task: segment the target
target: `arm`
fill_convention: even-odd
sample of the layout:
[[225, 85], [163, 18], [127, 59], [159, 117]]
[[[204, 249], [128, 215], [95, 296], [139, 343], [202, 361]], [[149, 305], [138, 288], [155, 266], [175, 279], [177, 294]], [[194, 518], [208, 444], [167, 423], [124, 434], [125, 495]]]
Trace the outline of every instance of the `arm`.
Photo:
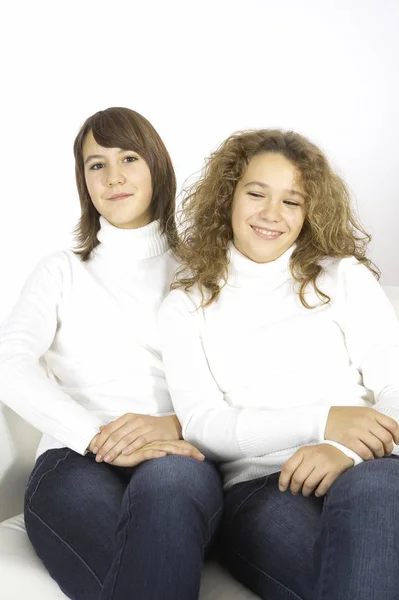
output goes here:
[[38, 362], [50, 347], [57, 330], [57, 309], [62, 297], [63, 281], [69, 267], [68, 260], [65, 254], [58, 254], [44, 260], [30, 276], [12, 313], [0, 328], [0, 399], [13, 410], [37, 429], [57, 439], [68, 447], [80, 453], [84, 454], [92, 438], [96, 435], [102, 422], [60, 390], [59, 386], [48, 378]]
[[375, 401], [375, 409], [399, 422], [399, 325], [393, 308], [381, 287], [372, 274], [367, 268], [353, 261], [342, 261], [345, 296], [342, 326], [350, 359], [362, 375], [364, 385], [374, 393]]
[[169, 388], [176, 413], [182, 425], [183, 437], [204, 452], [208, 457], [226, 461], [258, 456], [285, 449], [323, 441], [329, 406], [315, 406], [276, 410], [253, 408], [236, 408], [228, 405], [210, 370], [202, 343], [199, 325], [199, 317], [188, 295], [180, 290], [175, 290], [169, 294], [161, 307], [159, 318], [164, 366]]

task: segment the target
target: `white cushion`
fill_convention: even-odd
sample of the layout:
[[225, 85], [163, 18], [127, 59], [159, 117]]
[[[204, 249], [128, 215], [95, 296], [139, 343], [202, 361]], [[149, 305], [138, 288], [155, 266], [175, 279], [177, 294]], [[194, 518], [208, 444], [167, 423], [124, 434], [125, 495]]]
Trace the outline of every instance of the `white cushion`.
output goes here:
[[[61, 592], [58, 586], [50, 576], [33, 549], [25, 530], [23, 514], [22, 514], [0, 523], [0, 599], [5, 600], [65, 600], [66, 596]], [[236, 581], [219, 565], [213, 561], [206, 563], [201, 587], [200, 600], [255, 600], [259, 598], [253, 594]]]

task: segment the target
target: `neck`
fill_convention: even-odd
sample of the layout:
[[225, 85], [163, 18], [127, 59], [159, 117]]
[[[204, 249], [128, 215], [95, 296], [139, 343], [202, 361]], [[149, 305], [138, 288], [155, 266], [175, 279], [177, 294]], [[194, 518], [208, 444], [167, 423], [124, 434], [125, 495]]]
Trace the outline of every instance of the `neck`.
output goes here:
[[267, 263], [257, 263], [248, 258], [237, 249], [231, 241], [228, 248], [229, 261], [228, 272], [228, 284], [237, 287], [257, 284], [274, 286], [284, 280], [290, 278], [290, 261], [295, 245], [291, 246], [288, 250], [275, 260]]
[[147, 259], [163, 254], [168, 248], [168, 242], [165, 234], [161, 233], [159, 221], [154, 221], [143, 227], [132, 229], [122, 229], [114, 226], [101, 216], [100, 219], [100, 229], [96, 235], [100, 243], [95, 249], [95, 255], [110, 259], [133, 261]]

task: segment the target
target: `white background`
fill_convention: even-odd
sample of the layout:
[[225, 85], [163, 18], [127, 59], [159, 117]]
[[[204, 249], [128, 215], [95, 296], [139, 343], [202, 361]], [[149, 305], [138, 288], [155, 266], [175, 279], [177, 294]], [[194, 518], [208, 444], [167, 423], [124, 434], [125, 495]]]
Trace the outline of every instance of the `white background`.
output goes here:
[[363, 223], [373, 236], [370, 255], [382, 270], [384, 285], [399, 285], [399, 0], [172, 0], [47, 2], [38, 0], [3, 3], [1, 18], [1, 92], [0, 287], [0, 320], [10, 310], [27, 275], [43, 255], [72, 245], [72, 230], [79, 216], [79, 204], [74, 181], [73, 140], [85, 117], [108, 106], [126, 106], [143, 113], [156, 127], [172, 155], [180, 188], [186, 178], [201, 169], [204, 158], [231, 132], [246, 128], [269, 127], [291, 128], [305, 134], [322, 147], [349, 185]]

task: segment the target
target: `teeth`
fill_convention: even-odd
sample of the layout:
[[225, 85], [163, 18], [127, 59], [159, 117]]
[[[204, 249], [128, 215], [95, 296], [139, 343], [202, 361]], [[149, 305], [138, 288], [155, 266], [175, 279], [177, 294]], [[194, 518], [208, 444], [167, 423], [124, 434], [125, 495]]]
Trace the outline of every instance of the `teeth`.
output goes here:
[[280, 234], [280, 232], [272, 232], [261, 229], [257, 227], [253, 226], [254, 231], [255, 230], [265, 237], [271, 238], [275, 238], [279, 236]]

